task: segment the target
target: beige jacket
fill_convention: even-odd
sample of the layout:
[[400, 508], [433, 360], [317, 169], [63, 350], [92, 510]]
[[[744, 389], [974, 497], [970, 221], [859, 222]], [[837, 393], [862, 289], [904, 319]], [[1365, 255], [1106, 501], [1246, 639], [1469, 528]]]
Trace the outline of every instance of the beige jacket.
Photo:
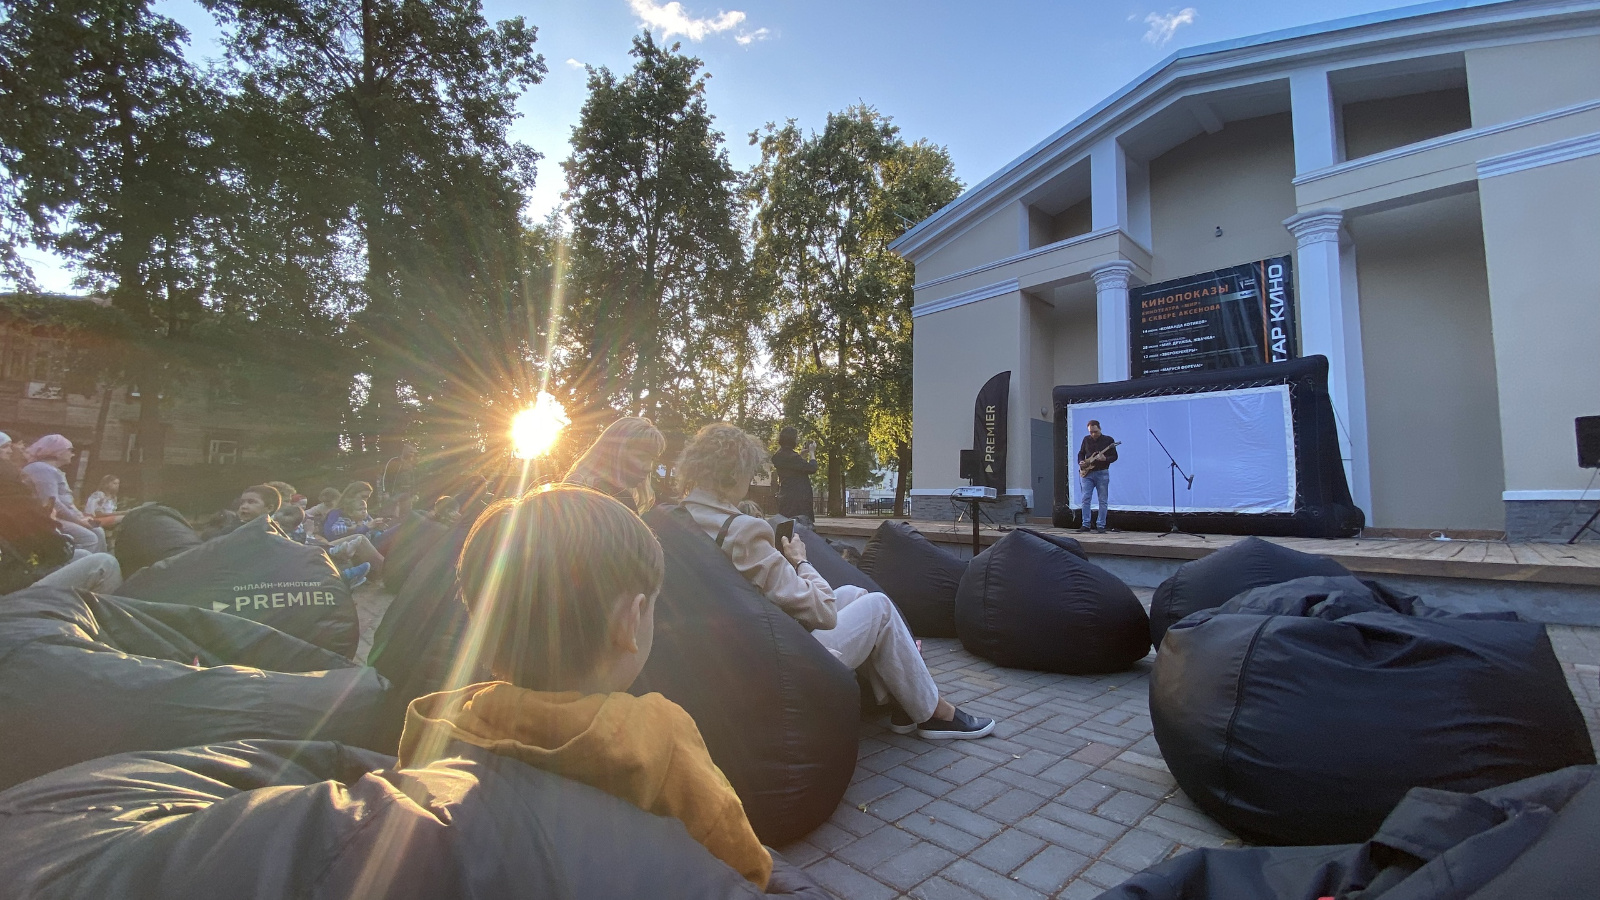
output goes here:
[[836, 598], [828, 583], [808, 561], [794, 567], [775, 545], [774, 529], [765, 520], [743, 514], [706, 490], [696, 489], [688, 494], [681, 504], [708, 537], [715, 539], [731, 515], [735, 515], [721, 548], [738, 570], [768, 598], [809, 630], [831, 630], [837, 625]]

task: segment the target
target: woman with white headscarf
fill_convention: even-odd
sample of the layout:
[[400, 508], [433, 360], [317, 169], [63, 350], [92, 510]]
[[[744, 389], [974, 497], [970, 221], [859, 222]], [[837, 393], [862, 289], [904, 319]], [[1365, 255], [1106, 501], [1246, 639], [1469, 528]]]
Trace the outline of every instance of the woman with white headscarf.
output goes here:
[[50, 504], [38, 498], [35, 486], [12, 463], [8, 436], [0, 436], [0, 475], [0, 595], [33, 585], [78, 588], [104, 593], [113, 592], [121, 583], [121, 569], [115, 557], [107, 553], [88, 553], [74, 550], [72, 543], [60, 529]]
[[27, 453], [28, 463], [21, 471], [33, 484], [40, 501], [52, 504], [60, 530], [71, 539], [75, 547], [90, 553], [104, 552], [107, 548], [104, 531], [78, 509], [63, 470], [71, 464], [75, 452], [71, 441], [59, 434], [51, 434], [40, 438], [29, 447]]

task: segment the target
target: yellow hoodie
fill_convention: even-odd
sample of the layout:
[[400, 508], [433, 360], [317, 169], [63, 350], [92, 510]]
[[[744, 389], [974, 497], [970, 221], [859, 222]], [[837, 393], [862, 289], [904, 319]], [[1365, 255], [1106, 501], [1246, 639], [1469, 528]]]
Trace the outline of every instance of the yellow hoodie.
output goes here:
[[690, 834], [716, 856], [764, 890], [771, 874], [772, 860], [753, 832], [737, 794], [710, 757], [698, 728], [686, 711], [656, 692], [638, 698], [625, 693], [597, 694], [537, 692], [499, 681], [419, 697], [409, 705], [398, 754], [401, 767], [423, 766], [441, 757], [448, 741], [459, 740], [598, 788], [653, 814], [680, 819]]

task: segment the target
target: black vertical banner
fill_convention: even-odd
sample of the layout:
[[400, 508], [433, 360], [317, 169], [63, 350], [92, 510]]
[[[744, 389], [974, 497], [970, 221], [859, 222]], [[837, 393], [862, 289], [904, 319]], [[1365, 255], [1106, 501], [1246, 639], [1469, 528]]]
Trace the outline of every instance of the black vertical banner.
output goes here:
[[1284, 256], [1235, 266], [1132, 289], [1129, 296], [1132, 377], [1173, 374], [1197, 370], [1221, 369], [1285, 361], [1297, 357], [1290, 257]]
[[1010, 370], [998, 374], [989, 379], [978, 393], [974, 411], [974, 431], [973, 448], [978, 452], [979, 460], [977, 485], [996, 488], [997, 493], [1004, 493], [1006, 485], [1008, 410]]

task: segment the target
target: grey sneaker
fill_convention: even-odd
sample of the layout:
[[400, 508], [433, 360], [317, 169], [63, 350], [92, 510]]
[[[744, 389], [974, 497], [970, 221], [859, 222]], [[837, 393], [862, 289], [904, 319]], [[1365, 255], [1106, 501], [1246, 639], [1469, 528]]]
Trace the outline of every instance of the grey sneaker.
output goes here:
[[992, 733], [996, 724], [993, 719], [975, 717], [957, 708], [951, 721], [946, 721], [933, 718], [916, 727], [918, 736], [930, 740], [948, 740], [973, 739], [985, 737]]

